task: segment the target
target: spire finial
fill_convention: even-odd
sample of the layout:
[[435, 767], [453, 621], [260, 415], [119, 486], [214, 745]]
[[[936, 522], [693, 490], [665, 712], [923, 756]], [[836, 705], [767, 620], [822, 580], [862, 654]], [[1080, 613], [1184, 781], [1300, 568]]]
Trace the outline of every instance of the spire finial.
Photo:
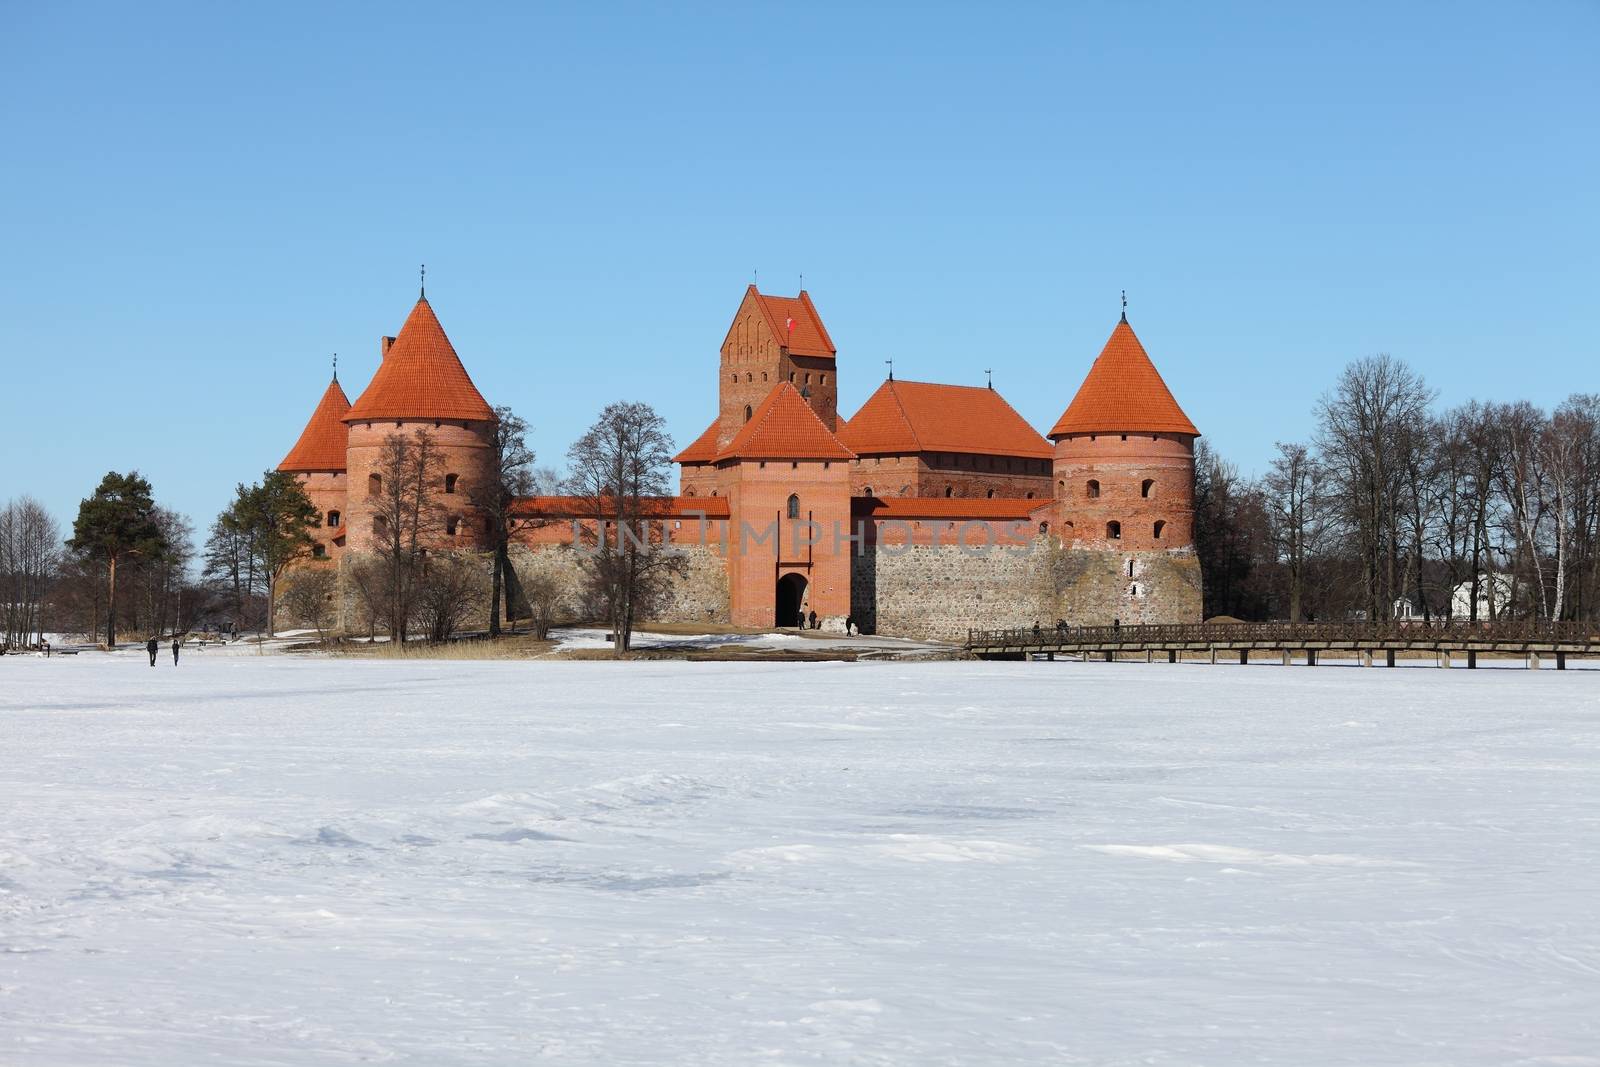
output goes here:
[[889, 369], [888, 374], [888, 380], [892, 382], [894, 380], [893, 375], [893, 358], [884, 361], [888, 366]]
[[333, 377], [334, 382], [338, 382], [337, 373], [337, 353], [333, 353], [332, 359]]
[[1127, 317], [1126, 313], [1127, 307], [1127, 300], [1126, 291], [1125, 289], [1121, 291], [1121, 300], [1122, 308], [1121, 321], [1123, 324], [1127, 324]]
[[759, 289], [759, 273], [758, 269], [752, 269], [752, 286], [757, 289]]
[[987, 387], [992, 391], [993, 387], [992, 382], [992, 368], [986, 368], [985, 371], [987, 383]]
[[799, 291], [803, 293], [805, 289], [804, 284], [804, 276], [802, 271], [799, 275]]
[[424, 262], [420, 267], [419, 299], [425, 299], [425, 286], [426, 268]]

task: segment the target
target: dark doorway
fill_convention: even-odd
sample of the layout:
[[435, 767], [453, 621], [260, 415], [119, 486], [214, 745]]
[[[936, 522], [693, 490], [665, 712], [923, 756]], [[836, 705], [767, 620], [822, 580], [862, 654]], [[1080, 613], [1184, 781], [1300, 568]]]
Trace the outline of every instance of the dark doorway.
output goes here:
[[793, 627], [798, 625], [803, 604], [807, 582], [804, 576], [796, 573], [790, 573], [779, 578], [776, 591], [775, 625], [783, 627]]

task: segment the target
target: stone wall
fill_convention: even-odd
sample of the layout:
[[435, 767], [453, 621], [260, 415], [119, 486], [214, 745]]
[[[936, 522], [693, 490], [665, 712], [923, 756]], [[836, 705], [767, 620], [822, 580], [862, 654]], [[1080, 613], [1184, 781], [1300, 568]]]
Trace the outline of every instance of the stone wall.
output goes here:
[[[683, 574], [669, 577], [664, 599], [650, 618], [662, 621], [724, 623], [729, 622], [729, 597], [726, 565], [713, 546], [683, 545], [685, 564]], [[559, 600], [557, 618], [592, 620], [597, 616], [597, 607], [586, 602], [584, 575], [577, 551], [569, 545], [530, 546], [514, 543], [509, 550], [511, 563], [525, 589], [535, 578], [545, 578], [554, 583]]]
[[1201, 621], [1200, 572], [1197, 557], [1189, 550], [1116, 553], [1061, 546], [1052, 538], [1040, 538], [1025, 546], [996, 547], [982, 552], [953, 545], [868, 545], [863, 555], [852, 557], [852, 616], [866, 633], [963, 641], [968, 629], [1053, 626], [1058, 619], [1074, 625], [1184, 623]]

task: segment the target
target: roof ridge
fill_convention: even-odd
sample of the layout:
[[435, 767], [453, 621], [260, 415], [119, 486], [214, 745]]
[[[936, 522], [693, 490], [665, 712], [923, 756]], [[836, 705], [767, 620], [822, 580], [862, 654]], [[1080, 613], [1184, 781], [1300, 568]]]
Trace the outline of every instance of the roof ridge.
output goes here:
[[887, 380], [886, 384], [898, 410], [910, 433], [912, 440], [916, 443], [918, 452], [927, 451], [924, 447], [923, 442], [914, 422], [906, 410], [896, 388], [896, 382], [892, 377]]

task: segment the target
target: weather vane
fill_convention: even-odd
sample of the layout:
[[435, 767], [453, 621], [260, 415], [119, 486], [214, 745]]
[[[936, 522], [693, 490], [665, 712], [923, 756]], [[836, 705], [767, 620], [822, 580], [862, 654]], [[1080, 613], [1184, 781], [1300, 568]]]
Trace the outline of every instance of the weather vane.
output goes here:
[[1121, 296], [1122, 312], [1121, 321], [1125, 323], [1127, 322], [1126, 314], [1127, 306], [1127, 300], [1126, 291], [1125, 289], [1121, 291]]
[[987, 387], [992, 390], [992, 368], [985, 368], [985, 371], [987, 383]]
[[889, 366], [888, 380], [893, 381], [893, 358], [883, 361]]
[[420, 266], [419, 296], [425, 297], [425, 284], [426, 270], [425, 263]]
[[333, 380], [337, 382], [337, 353], [334, 353], [332, 358], [333, 374]]

